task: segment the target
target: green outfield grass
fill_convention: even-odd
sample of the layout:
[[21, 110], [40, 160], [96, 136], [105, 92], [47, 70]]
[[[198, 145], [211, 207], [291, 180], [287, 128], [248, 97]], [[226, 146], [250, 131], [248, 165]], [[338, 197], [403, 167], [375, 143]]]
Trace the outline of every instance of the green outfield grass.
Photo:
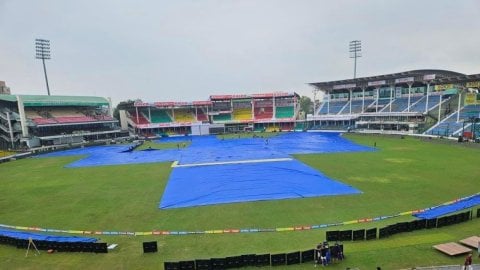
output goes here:
[[[330, 177], [353, 186], [364, 193], [356, 195], [254, 202], [165, 210], [157, 209], [171, 169], [169, 163], [79, 168], [63, 168], [67, 164], [81, 157], [31, 158], [0, 164], [0, 223], [15, 225], [78, 230], [124, 231], [178, 230], [193, 231], [234, 228], [269, 228], [331, 223], [390, 214], [432, 206], [478, 192], [480, 150], [425, 141], [411, 138], [353, 135], [344, 136], [358, 143], [379, 148], [376, 152], [299, 155], [295, 158], [321, 171]], [[100, 236], [102, 241], [119, 244], [117, 249], [107, 254], [63, 253], [45, 254], [25, 258], [25, 251], [8, 246], [0, 246], [0, 264], [2, 269], [162, 269], [163, 262], [229, 256], [251, 253], [276, 253], [310, 249], [325, 238], [325, 229], [294, 232], [168, 236]], [[463, 263], [463, 257], [451, 258], [433, 250], [432, 245], [461, 239], [473, 235], [479, 235], [480, 219], [476, 218], [468, 222], [439, 229], [417, 231], [396, 235], [388, 239], [345, 243], [346, 261], [328, 267], [334, 269], [354, 268], [371, 269], [381, 265], [383, 269], [397, 269], [419, 266]], [[337, 227], [333, 229], [377, 228], [396, 222], [413, 219], [409, 215], [374, 223], [367, 223]], [[159, 252], [154, 254], [142, 254], [142, 241], [159, 241]], [[311, 264], [284, 267], [288, 269], [311, 269]]]

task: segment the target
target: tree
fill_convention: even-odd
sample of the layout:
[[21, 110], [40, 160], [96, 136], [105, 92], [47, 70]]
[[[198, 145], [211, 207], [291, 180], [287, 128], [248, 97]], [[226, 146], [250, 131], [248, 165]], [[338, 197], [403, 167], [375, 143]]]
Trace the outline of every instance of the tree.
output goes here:
[[305, 116], [307, 114], [312, 114], [313, 112], [313, 103], [311, 99], [307, 96], [301, 96], [299, 100], [300, 108], [302, 112], [304, 112]]
[[113, 112], [113, 117], [117, 119], [118, 120], [120, 120], [119, 114], [119, 110], [125, 110], [129, 109], [134, 108], [134, 104], [136, 101], [137, 100], [132, 100], [128, 99], [127, 101], [121, 101], [115, 108]]

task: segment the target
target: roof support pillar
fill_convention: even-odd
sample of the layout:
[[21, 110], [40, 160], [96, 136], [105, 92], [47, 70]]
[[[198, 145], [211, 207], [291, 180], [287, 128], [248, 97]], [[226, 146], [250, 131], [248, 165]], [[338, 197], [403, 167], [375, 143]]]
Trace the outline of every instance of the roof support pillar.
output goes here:
[[350, 105], [349, 108], [349, 114], [352, 114], [352, 104], [353, 96], [352, 98], [353, 89], [350, 89], [349, 92]]
[[135, 107], [136, 112], [136, 116], [137, 124], [139, 123], [139, 116], [138, 107]]
[[410, 82], [408, 85], [408, 104], [407, 111], [410, 112], [411, 98], [411, 88], [412, 84]]
[[275, 93], [273, 96], [273, 116], [272, 120], [273, 118], [275, 121], [276, 117], [276, 102]]
[[378, 108], [379, 96], [379, 90], [380, 88], [378, 87], [374, 90], [376, 90], [376, 106], [375, 111], [378, 112]]
[[390, 100], [389, 111], [392, 112], [392, 105], [393, 97], [394, 85], [390, 85]]
[[365, 87], [362, 87], [362, 111], [361, 111], [363, 114], [365, 107]]
[[437, 123], [440, 123], [441, 117], [441, 113], [442, 101], [442, 97], [443, 97], [441, 93], [440, 95], [439, 105], [438, 109], [439, 107], [438, 112], [438, 119]]
[[11, 146], [13, 150], [14, 148], [14, 140], [13, 129], [11, 124], [10, 113], [11, 112], [7, 111], [6, 114], [8, 125], [9, 133], [11, 142]]
[[426, 100], [425, 109], [425, 114], [429, 112], [428, 111], [429, 105], [428, 107], [429, 101], [429, 94], [430, 86], [430, 82], [427, 82]]
[[327, 91], [327, 114], [330, 114], [330, 102], [331, 96], [330, 98], [330, 93], [331, 92]]
[[457, 114], [457, 117], [456, 122], [458, 123], [460, 120], [460, 111], [461, 105], [462, 93], [460, 90], [458, 100]]
[[25, 113], [23, 101], [21, 96], [17, 95], [17, 104], [20, 117], [21, 127], [22, 131], [22, 135], [23, 137], [27, 137], [29, 136]]
[[254, 120], [255, 118], [255, 105], [253, 97], [251, 100], [251, 119]]

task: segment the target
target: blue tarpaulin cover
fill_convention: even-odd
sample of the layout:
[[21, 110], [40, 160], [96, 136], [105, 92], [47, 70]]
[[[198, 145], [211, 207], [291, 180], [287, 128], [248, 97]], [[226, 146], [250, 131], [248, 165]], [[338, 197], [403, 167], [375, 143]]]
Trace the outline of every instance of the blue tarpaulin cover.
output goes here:
[[34, 233], [24, 232], [5, 230], [0, 230], [0, 236], [5, 236], [14, 238], [18, 239], [27, 240], [30, 238], [33, 240], [40, 241], [49, 241], [62, 242], [77, 243], [75, 242], [92, 243], [97, 241], [97, 239], [95, 238], [80, 237], [72, 236], [56, 236], [46, 235]]
[[423, 219], [429, 219], [439, 217], [445, 215], [465, 209], [476, 206], [476, 205], [480, 205], [480, 195], [476, 195], [471, 197], [464, 200], [458, 201], [448, 205], [444, 205], [440, 206], [427, 210], [423, 212], [414, 214], [415, 217]]
[[[370, 151], [375, 149], [356, 144], [344, 138], [338, 133], [305, 132], [297, 133], [288, 132], [269, 138], [244, 138], [224, 139], [220, 136], [193, 136], [162, 138], [157, 142], [176, 142], [180, 144], [179, 148], [163, 150], [141, 151], [128, 151], [133, 145], [101, 146], [68, 150], [41, 155], [43, 157], [50, 157], [76, 155], [86, 155], [86, 157], [67, 165], [66, 167], [81, 167], [173, 161], [178, 161], [178, 165], [191, 167], [177, 167], [173, 169], [170, 178], [159, 205], [162, 209], [194, 206], [250, 201], [310, 197], [359, 193], [361, 192], [349, 186], [330, 179], [316, 170], [298, 161], [292, 159], [292, 154], [301, 154]], [[183, 147], [182, 141], [192, 141], [188, 147]], [[218, 163], [205, 166], [192, 166], [206, 163]], [[273, 159], [291, 159], [287, 161], [273, 161]], [[244, 164], [244, 161], [261, 162]], [[220, 164], [225, 162], [238, 164]]]
[[241, 164], [233, 164], [213, 166], [202, 166], [177, 168], [173, 171], [159, 206], [162, 209], [207, 205], [226, 203], [294, 198], [299, 198], [334, 195], [339, 195], [361, 193], [360, 191], [352, 187], [330, 179], [314, 169], [300, 162], [293, 160], [288, 161]]
[[337, 133], [322, 133], [318, 132], [312, 133], [294, 133], [290, 132], [269, 138], [220, 139], [215, 136], [193, 136], [162, 138], [157, 142], [171, 142], [192, 140], [190, 146], [185, 148], [147, 151], [126, 151], [134, 145], [121, 145], [99, 146], [73, 149], [39, 155], [39, 157], [51, 157], [81, 155], [86, 155], [86, 157], [67, 165], [66, 167], [83, 167], [132, 164], [159, 162], [179, 161], [179, 164], [196, 164], [200, 163], [266, 159], [290, 157], [291, 154], [327, 153], [340, 152], [373, 151], [370, 147], [362, 146], [345, 139]]

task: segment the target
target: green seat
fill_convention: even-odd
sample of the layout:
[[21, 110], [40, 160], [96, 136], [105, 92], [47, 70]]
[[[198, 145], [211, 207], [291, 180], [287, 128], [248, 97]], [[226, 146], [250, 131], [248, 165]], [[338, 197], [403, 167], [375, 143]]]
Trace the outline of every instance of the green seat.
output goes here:
[[167, 123], [172, 122], [171, 118], [170, 117], [166, 111], [162, 110], [155, 110], [150, 112], [151, 120], [152, 123]]
[[232, 119], [232, 118], [231, 114], [220, 114], [218, 115], [213, 115], [213, 121], [228, 121]]
[[278, 118], [293, 118], [294, 116], [294, 107], [292, 106], [288, 106], [290, 107], [276, 107], [275, 113], [275, 117]]

